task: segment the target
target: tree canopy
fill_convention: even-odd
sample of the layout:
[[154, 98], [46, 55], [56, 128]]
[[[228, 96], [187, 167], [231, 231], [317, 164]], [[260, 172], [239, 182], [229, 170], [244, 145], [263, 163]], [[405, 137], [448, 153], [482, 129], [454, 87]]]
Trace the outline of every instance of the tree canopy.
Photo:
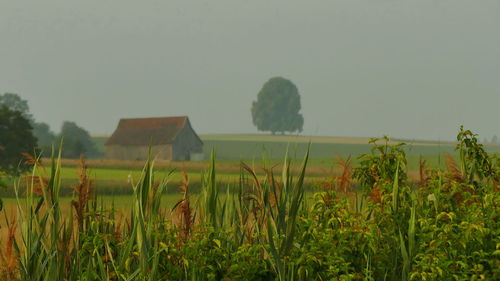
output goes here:
[[0, 106], [3, 105], [7, 106], [11, 110], [20, 112], [25, 118], [29, 121], [32, 128], [33, 135], [36, 137], [38, 145], [43, 151], [49, 151], [52, 145], [56, 138], [55, 134], [51, 131], [49, 126], [45, 123], [41, 122], [36, 122], [32, 115], [27, 101], [21, 98], [18, 94], [12, 93], [6, 93], [0, 96]]
[[5, 105], [0, 105], [0, 170], [8, 174], [16, 175], [30, 168], [22, 163], [23, 158], [22, 153], [34, 154], [37, 146], [37, 141], [32, 132], [32, 128], [29, 120], [19, 111], [12, 110]]
[[98, 153], [88, 132], [73, 122], [64, 122], [59, 135], [58, 136], [50, 130], [50, 128], [48, 124], [41, 122], [36, 122], [32, 115], [27, 101], [21, 98], [18, 94], [12, 93], [6, 93], [0, 96], [0, 107], [4, 106], [12, 111], [19, 112], [29, 123], [32, 133], [37, 141], [39, 148], [44, 152], [50, 152], [53, 143], [64, 137], [64, 150], [62, 151], [63, 157], [72, 158], [78, 158], [82, 154], [92, 157], [98, 156]]
[[56, 135], [51, 131], [49, 125], [43, 122], [32, 122], [33, 132], [34, 136], [36, 137], [38, 141], [38, 145], [41, 150], [46, 153], [50, 153], [52, 146], [56, 139]]
[[19, 111], [24, 117], [30, 121], [34, 118], [32, 116], [30, 113], [29, 107], [27, 101], [22, 99], [20, 96], [14, 93], [5, 93], [2, 95], [0, 95], [0, 105], [4, 105], [8, 107], [10, 109], [14, 111]]
[[301, 108], [300, 97], [297, 87], [291, 81], [281, 77], [274, 77], [264, 84], [257, 97], [257, 101], [253, 102], [251, 110], [253, 123], [259, 131], [270, 131], [273, 135], [277, 132], [301, 132], [303, 128], [304, 117], [299, 112]]
[[94, 143], [93, 143], [89, 133], [83, 128], [78, 126], [75, 122], [65, 121], [62, 126], [60, 136], [64, 138], [64, 141], [62, 155], [65, 158], [79, 158], [83, 153], [91, 157], [96, 155], [97, 153]]

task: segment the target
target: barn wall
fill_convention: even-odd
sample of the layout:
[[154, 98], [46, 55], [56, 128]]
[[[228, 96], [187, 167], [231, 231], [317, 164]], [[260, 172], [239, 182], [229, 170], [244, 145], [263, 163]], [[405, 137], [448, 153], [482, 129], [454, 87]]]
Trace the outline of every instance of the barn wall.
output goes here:
[[190, 157], [191, 153], [202, 153], [203, 144], [192, 128], [188, 121], [185, 126], [179, 133], [176, 137], [173, 143], [173, 149], [172, 157], [173, 155], [173, 160], [178, 161], [187, 161], [191, 160]]
[[[125, 160], [146, 160], [148, 156], [149, 146], [135, 146], [113, 145], [106, 145], [106, 158], [110, 159]], [[164, 145], [159, 145], [151, 147], [152, 157], [158, 156], [157, 160], [158, 159], [163, 160], [172, 160], [172, 144], [168, 144]]]

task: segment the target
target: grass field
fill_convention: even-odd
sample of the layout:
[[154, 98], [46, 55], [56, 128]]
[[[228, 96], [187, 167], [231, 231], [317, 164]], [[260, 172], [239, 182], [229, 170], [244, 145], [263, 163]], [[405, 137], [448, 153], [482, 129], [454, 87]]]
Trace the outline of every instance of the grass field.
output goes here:
[[[348, 137], [332, 137], [254, 134], [208, 134], [200, 136], [204, 143], [204, 149], [205, 159], [208, 159], [212, 150], [216, 151], [218, 163], [222, 166], [223, 172], [238, 173], [240, 161], [261, 165], [264, 158], [270, 160], [272, 165], [280, 163], [288, 149], [291, 158], [300, 159], [305, 153], [310, 141], [310, 166], [325, 171], [330, 172], [336, 161], [338, 156], [345, 157], [351, 156], [354, 164], [359, 155], [369, 153], [373, 145], [369, 144], [370, 138]], [[406, 150], [409, 170], [416, 170], [421, 156], [425, 159], [429, 165], [436, 167], [443, 167], [445, 154], [455, 155], [455, 142], [428, 141], [422, 140], [398, 140], [391, 143], [403, 142], [408, 143]], [[192, 162], [175, 164], [176, 170], [201, 171], [207, 167], [206, 163], [198, 166]], [[104, 153], [106, 136], [98, 136], [93, 138], [98, 150]], [[500, 144], [489, 144], [484, 147], [491, 153], [500, 153]], [[309, 170], [308, 175], [315, 172]], [[315, 174], [322, 174], [317, 170]]]
[[[367, 138], [323, 137], [290, 136], [256, 135], [202, 135], [201, 137], [205, 145], [204, 147], [205, 153], [209, 153], [214, 148], [217, 152], [218, 158], [222, 160], [231, 159], [252, 159], [257, 155], [267, 154], [268, 157], [272, 159], [281, 158], [288, 148], [292, 154], [303, 155], [307, 149], [309, 141], [311, 144], [310, 155], [312, 159], [324, 159], [333, 158], [338, 155], [345, 157], [350, 156], [355, 156], [369, 152], [372, 146]], [[408, 156], [435, 156], [447, 153], [454, 153], [455, 143], [451, 142], [423, 141], [404, 140], [408, 145], [406, 152]], [[500, 152], [500, 145], [488, 145], [486, 147], [489, 152]]]
[[[311, 145], [310, 154], [311, 159], [323, 160], [334, 159], [337, 155], [346, 157], [350, 155], [354, 157], [361, 154], [368, 153], [372, 146], [369, 142], [370, 138], [344, 137], [294, 136], [286, 135], [244, 134], [210, 134], [200, 136], [204, 143], [204, 152], [207, 159], [213, 148], [217, 153], [217, 158], [222, 161], [231, 160], [235, 161], [242, 160], [247, 161], [256, 160], [260, 161], [264, 155], [269, 159], [281, 159], [288, 148], [292, 157], [295, 156], [301, 157], [305, 152], [310, 141]], [[447, 153], [454, 153], [455, 143], [451, 142], [426, 141], [418, 140], [401, 140], [408, 144], [406, 151], [408, 156], [413, 157], [423, 155], [437, 158], [437, 156]], [[98, 151], [105, 152], [104, 144], [107, 138], [104, 136], [93, 137]], [[500, 152], [500, 145], [496, 144], [486, 145], [486, 149], [490, 152]]]
[[[132, 190], [132, 183], [137, 182], [143, 169], [144, 161], [91, 160], [87, 162], [91, 177], [95, 182], [97, 193], [103, 195], [117, 195], [130, 194]], [[200, 162], [179, 162], [159, 161], [156, 164], [158, 177], [170, 174], [167, 193], [175, 193], [181, 182], [183, 172], [186, 172], [193, 187], [194, 193], [198, 190], [203, 173], [207, 171], [209, 165], [208, 161]], [[332, 157], [331, 159], [314, 159], [310, 160], [305, 181], [308, 187], [313, 186], [334, 176], [339, 175], [341, 169], [337, 163], [338, 159]], [[63, 182], [63, 188], [60, 196], [68, 196], [72, 193], [71, 188], [77, 181], [79, 160], [63, 159], [62, 163], [61, 178]], [[224, 183], [233, 183], [238, 181], [241, 167], [239, 160], [217, 160], [217, 180]], [[259, 176], [264, 176], [264, 168], [272, 167], [275, 172], [281, 169], [282, 160], [275, 159], [266, 161], [257, 159], [244, 161], [249, 165], [255, 168]], [[408, 172], [411, 177], [418, 178], [420, 156], [409, 156], [408, 161]], [[421, 157], [426, 160], [429, 166], [444, 167], [444, 161], [443, 157], [429, 155]], [[1, 189], [0, 196], [11, 198], [14, 194], [12, 189]], [[51, 162], [47, 159], [41, 159], [46, 166]], [[351, 164], [356, 165], [359, 161], [355, 158]], [[295, 166], [291, 168], [296, 172], [299, 167]], [[300, 163], [298, 156], [296, 164]], [[48, 176], [48, 170], [44, 173]]]
[[[213, 148], [217, 153], [217, 175], [219, 181], [229, 183], [237, 182], [241, 167], [239, 163], [244, 162], [253, 167], [263, 176], [263, 167], [272, 167], [279, 171], [284, 155], [288, 148], [290, 158], [301, 159], [305, 153], [311, 141], [309, 165], [307, 169], [306, 183], [310, 187], [339, 173], [340, 169], [337, 164], [338, 156], [347, 157], [352, 155], [352, 165], [359, 164], [358, 158], [359, 154], [369, 153], [372, 145], [368, 144], [369, 138], [320, 137], [257, 135], [201, 135], [205, 144], [204, 148], [207, 160]], [[145, 161], [122, 161], [99, 159], [92, 159], [87, 162], [92, 179], [96, 182], [97, 193], [101, 195], [124, 195], [132, 193], [132, 183], [138, 180]], [[409, 145], [406, 150], [408, 163], [408, 173], [410, 177], [418, 178], [419, 163], [421, 158], [425, 160], [429, 166], [445, 168], [445, 153], [454, 154], [454, 143], [449, 142], [443, 143], [419, 141]], [[182, 162], [156, 161], [158, 175], [172, 173], [167, 193], [172, 194], [177, 192], [177, 188], [181, 182], [182, 172], [187, 173], [193, 186], [193, 191], [197, 191], [201, 181], [201, 174], [207, 170], [209, 165], [208, 161], [196, 162]], [[71, 188], [77, 181], [78, 160], [65, 159], [62, 163], [63, 167], [61, 176], [63, 183], [62, 196], [71, 196]], [[104, 153], [107, 136], [98, 136], [93, 138], [98, 150]], [[1, 197], [12, 197], [15, 193], [10, 189], [2, 189], [0, 193]], [[500, 146], [487, 146], [489, 152], [500, 152]], [[44, 158], [43, 163], [49, 164], [49, 160]]]

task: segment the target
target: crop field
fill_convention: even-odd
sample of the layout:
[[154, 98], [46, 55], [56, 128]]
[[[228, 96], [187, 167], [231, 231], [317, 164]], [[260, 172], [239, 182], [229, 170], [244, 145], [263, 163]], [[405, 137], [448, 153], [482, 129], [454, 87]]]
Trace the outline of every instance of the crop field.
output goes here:
[[[369, 138], [346, 138], [324, 137], [283, 136], [261, 135], [202, 135], [201, 137], [205, 144], [204, 148], [207, 156], [212, 149], [217, 150], [218, 158], [223, 160], [230, 159], [252, 159], [257, 156], [265, 154], [272, 159], [281, 159], [284, 154], [287, 150], [294, 155], [303, 155], [308, 148], [308, 143], [311, 143], [310, 153], [311, 159], [317, 159], [334, 158], [338, 156], [346, 157], [350, 155], [355, 156], [370, 152]], [[408, 155], [436, 155], [454, 152], [454, 144], [449, 142], [444, 143], [428, 142], [412, 142], [407, 148]]]
[[[223, 181], [230, 182], [237, 180], [240, 170], [240, 163], [243, 162], [255, 168], [260, 174], [262, 166], [279, 167], [287, 151], [290, 158], [299, 160], [308, 150], [310, 156], [307, 171], [307, 177], [312, 181], [339, 174], [340, 170], [337, 164], [339, 157], [346, 158], [350, 157], [353, 165], [360, 163], [358, 157], [363, 154], [369, 153], [373, 145], [369, 144], [370, 138], [334, 137], [317, 137], [245, 134], [234, 135], [222, 134], [200, 135], [204, 143], [205, 162], [178, 162], [156, 161], [160, 172], [166, 173], [172, 170], [176, 171], [171, 178], [172, 182], [179, 183], [181, 176], [180, 172], [188, 172], [192, 182], [199, 182], [201, 173], [207, 170], [209, 165], [208, 160], [212, 151], [216, 152], [219, 178]], [[420, 160], [425, 160], [427, 164], [433, 167], [445, 168], [447, 154], [452, 155], [456, 159], [455, 142], [401, 140], [406, 142], [405, 150], [407, 159], [407, 168], [411, 177], [416, 177], [418, 173]], [[136, 161], [91, 160], [88, 162], [92, 177], [101, 182], [105, 182], [109, 185], [124, 185], [128, 180], [130, 175], [135, 179], [140, 173], [144, 162]], [[75, 179], [78, 161], [64, 160], [63, 165], [63, 179]], [[104, 152], [107, 136], [95, 136], [93, 139], [99, 151]], [[489, 145], [484, 148], [490, 153], [500, 153], [500, 145]], [[394, 144], [399, 141], [391, 141], [390, 144]], [[383, 144], [382, 140], [377, 143]]]
[[[319, 167], [333, 167], [338, 156], [346, 158], [350, 156], [355, 163], [358, 155], [369, 153], [372, 146], [369, 138], [339, 137], [322, 137], [290, 136], [254, 134], [213, 134], [209, 135], [199, 135], [204, 143], [204, 149], [205, 159], [208, 159], [212, 150], [216, 150], [218, 163], [225, 164], [234, 164], [237, 168], [241, 160], [247, 163], [262, 163], [264, 159], [271, 160], [279, 164], [288, 150], [290, 158], [301, 158], [308, 149], [309, 142], [311, 145], [309, 150], [310, 156], [310, 166]], [[406, 142], [405, 150], [408, 160], [409, 170], [418, 169], [418, 164], [421, 157], [434, 166], [444, 167], [446, 154], [456, 155], [455, 142], [446, 142], [415, 140], [392, 140], [391, 144]], [[98, 136], [93, 138], [97, 148], [101, 152], [105, 151], [104, 144], [107, 138], [106, 136]], [[490, 153], [500, 153], [500, 144], [489, 144], [484, 147]], [[184, 163], [175, 167], [179, 168], [183, 165], [189, 168], [193, 163]], [[115, 163], [120, 167], [125, 166], [120, 163]], [[383, 143], [382, 139], [377, 143]], [[140, 166], [136, 163], [131, 165]]]
[[[213, 134], [209, 135], [199, 135], [204, 143], [204, 150], [205, 158], [208, 159], [212, 150], [217, 151], [217, 159], [224, 162], [229, 161], [261, 161], [264, 156], [268, 159], [281, 160], [288, 149], [291, 157], [300, 158], [308, 148], [309, 141], [311, 144], [310, 151], [310, 157], [313, 164], [319, 164], [330, 165], [332, 161], [338, 156], [346, 157], [351, 156], [354, 158], [361, 154], [369, 153], [372, 146], [369, 144], [370, 138], [339, 137], [297, 136], [290, 136], [254, 134], [241, 134], [237, 135], [221, 134]], [[408, 143], [405, 149], [408, 157], [416, 159], [421, 156], [427, 157], [437, 162], [439, 157], [447, 153], [451, 154], [455, 154], [455, 142], [446, 142], [415, 140], [393, 140], [391, 144], [402, 142]], [[99, 136], [93, 138], [99, 151], [104, 152], [105, 150], [104, 144], [107, 138], [106, 136]], [[489, 144], [484, 148], [491, 153], [500, 153], [500, 144]]]
[[[279, 154], [288, 145], [275, 141], [275, 136], [252, 140], [234, 136], [205, 138], [205, 145], [226, 150], [201, 162], [136, 161], [47, 159], [32, 162], [33, 176], [24, 176], [10, 183], [17, 193], [3, 198], [2, 220], [0, 224], [0, 280], [305, 280], [498, 280], [500, 276], [499, 252], [500, 248], [500, 159], [494, 147], [483, 147], [470, 131], [460, 130], [456, 152], [453, 144], [438, 146], [430, 143], [402, 147], [395, 142], [372, 144], [319, 142], [307, 150], [303, 141], [289, 159]], [[273, 152], [256, 159], [243, 155], [239, 158], [230, 152], [238, 148], [247, 153], [246, 146], [257, 148], [259, 144]], [[352, 148], [353, 161], [335, 158], [336, 146]], [[319, 157], [330, 150], [334, 155]]]
[[[309, 149], [310, 157], [307, 169], [306, 181], [309, 187], [332, 176], [338, 175], [341, 171], [337, 164], [339, 157], [351, 159], [351, 164], [355, 165], [359, 163], [358, 157], [362, 154], [369, 153], [372, 146], [367, 138], [325, 137], [254, 135], [201, 135], [204, 142], [205, 158], [208, 159], [212, 150], [216, 152], [218, 177], [221, 182], [231, 183], [237, 181], [241, 168], [239, 163], [243, 162], [253, 167], [259, 175], [263, 175], [263, 167], [269, 167], [280, 168], [283, 158], [287, 151], [291, 159], [299, 159]], [[98, 194], [105, 195], [128, 195], [132, 193], [132, 183], [139, 178], [143, 167], [143, 161], [123, 161], [99, 159], [91, 159], [87, 162], [91, 178], [95, 181]], [[409, 142], [406, 148], [408, 173], [411, 178], [417, 178], [420, 160], [425, 160], [427, 164], [433, 167], [445, 168], [447, 153], [457, 158], [454, 149], [455, 143], [421, 142]], [[208, 169], [210, 163], [206, 160], [201, 162], [180, 162], [156, 161], [157, 173], [166, 174], [171, 173], [168, 193], [175, 192], [175, 188], [180, 184], [183, 172], [188, 173], [194, 190], [198, 191], [202, 173]], [[61, 176], [63, 182], [62, 197], [71, 196], [71, 188], [77, 181], [78, 160], [63, 159], [62, 163]], [[104, 153], [107, 136], [95, 136], [93, 140], [99, 152]], [[500, 146], [486, 146], [487, 152], [500, 152]], [[0, 190], [0, 195], [8, 197], [14, 196], [12, 190]], [[42, 159], [42, 163], [49, 163], [51, 159]]]

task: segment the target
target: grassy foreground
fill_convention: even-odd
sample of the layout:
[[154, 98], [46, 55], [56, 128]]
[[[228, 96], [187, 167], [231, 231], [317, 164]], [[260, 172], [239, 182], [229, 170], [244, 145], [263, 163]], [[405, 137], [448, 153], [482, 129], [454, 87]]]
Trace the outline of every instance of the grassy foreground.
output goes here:
[[[322, 184], [323, 190], [315, 194], [313, 201], [305, 200], [304, 184], [309, 156], [306, 151], [303, 163], [296, 168], [288, 158], [277, 170], [269, 166], [261, 176], [250, 166], [242, 163], [236, 184], [220, 184], [214, 154], [206, 172], [201, 177], [201, 191], [195, 200], [191, 194], [188, 174], [182, 178], [182, 198], [176, 203], [163, 201], [162, 196], [168, 184], [168, 175], [158, 179], [152, 160], [146, 163], [134, 187], [128, 215], [118, 216], [111, 202], [94, 198], [88, 172], [83, 164], [74, 198], [70, 203], [59, 198], [62, 179], [61, 160], [53, 159], [46, 178], [35, 160], [32, 177], [22, 185], [17, 184], [16, 216], [6, 217], [7, 233], [1, 255], [1, 276], [6, 280], [499, 280], [500, 230], [500, 161], [498, 155], [489, 156], [471, 132], [461, 130], [458, 136], [458, 161], [448, 157], [446, 169], [432, 168], [421, 162], [418, 181], [408, 179], [406, 153], [402, 146], [389, 143], [376, 145], [353, 168], [348, 161], [341, 162], [341, 173]], [[354, 181], [361, 186], [359, 190], [353, 190]]]
[[[86, 160], [90, 178], [95, 181], [94, 186], [97, 194], [103, 196], [130, 196], [133, 192], [132, 184], [140, 179], [144, 161], [129, 161], [96, 159]], [[155, 172], [159, 177], [170, 173], [169, 180], [170, 184], [166, 191], [170, 194], [178, 193], [177, 186], [181, 184], [184, 172], [188, 174], [191, 184], [191, 191], [200, 192], [202, 174], [210, 167], [210, 161], [194, 162], [183, 162], [155, 161]], [[317, 185], [342, 173], [342, 167], [337, 164], [347, 159], [336, 157], [329, 159], [309, 159], [306, 171], [305, 184], [307, 190], [314, 190]], [[80, 161], [76, 159], [61, 159], [61, 184], [60, 197], [71, 197], [74, 192], [72, 187], [78, 183], [78, 178]], [[424, 159], [429, 166], [445, 168], [446, 155], [434, 155], [418, 156], [412, 155], [407, 157], [407, 172], [412, 181], [419, 178], [419, 163]], [[233, 184], [239, 181], [241, 168], [239, 160], [218, 160], [217, 165], [218, 182], [226, 184]], [[254, 168], [259, 176], [265, 175], [265, 171], [261, 167], [260, 161], [252, 160], [243, 161]], [[9, 198], [14, 198], [15, 194], [12, 188], [4, 189], [3, 187], [0, 191], [0, 197]], [[282, 160], [270, 160], [266, 161], [268, 166], [279, 170], [282, 166]], [[351, 165], [358, 165], [361, 160], [356, 157], [350, 159]], [[45, 159], [40, 160], [40, 164], [51, 163], [50, 159]], [[294, 167], [293, 173], [298, 172], [298, 168]], [[40, 173], [45, 172], [42, 167]]]

